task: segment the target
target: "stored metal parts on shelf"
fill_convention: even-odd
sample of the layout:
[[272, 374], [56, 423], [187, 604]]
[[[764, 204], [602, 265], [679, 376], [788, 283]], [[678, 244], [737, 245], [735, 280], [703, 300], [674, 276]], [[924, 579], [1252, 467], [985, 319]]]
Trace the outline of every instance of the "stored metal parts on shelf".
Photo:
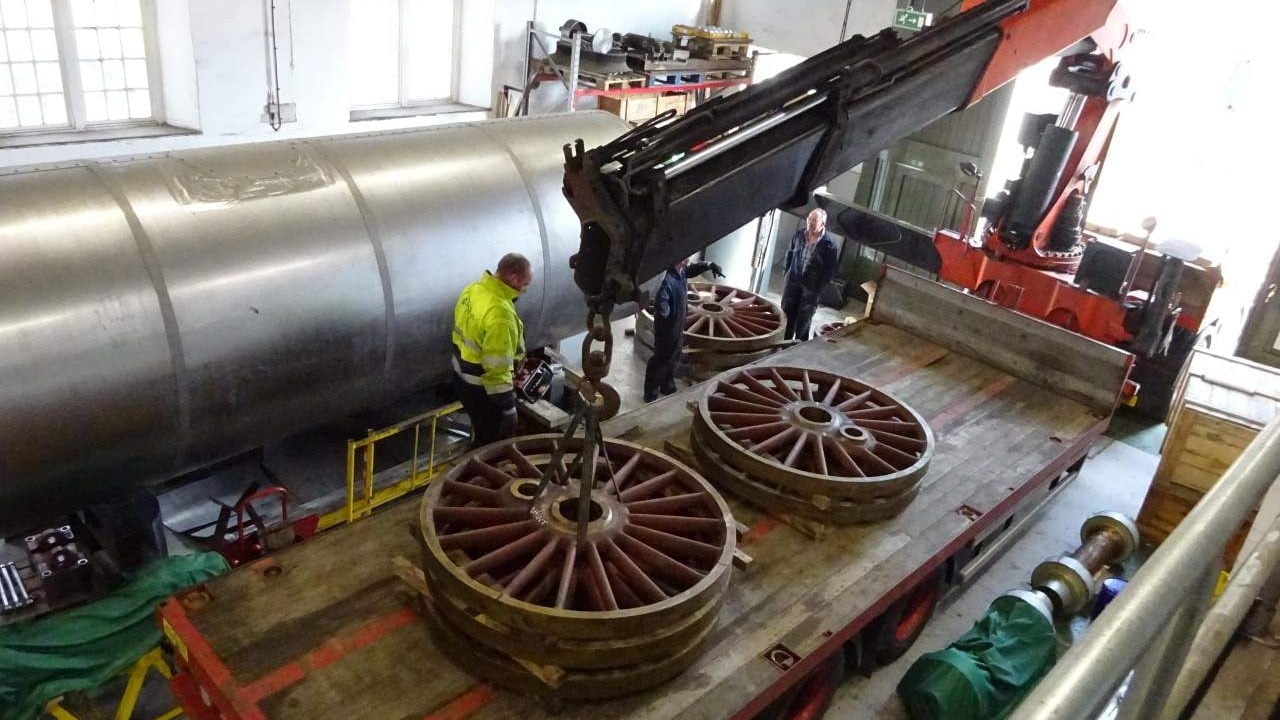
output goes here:
[[11, 562], [0, 565], [0, 610], [6, 613], [20, 609], [34, 603], [33, 599], [27, 590], [15, 563]]

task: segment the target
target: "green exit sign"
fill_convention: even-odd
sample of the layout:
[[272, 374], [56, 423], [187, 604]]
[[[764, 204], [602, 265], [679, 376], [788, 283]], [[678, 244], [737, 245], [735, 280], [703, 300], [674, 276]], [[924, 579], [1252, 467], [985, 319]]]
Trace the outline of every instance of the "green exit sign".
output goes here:
[[910, 9], [897, 9], [895, 13], [895, 18], [893, 24], [894, 27], [913, 31], [919, 31], [932, 24], [932, 13], [921, 12]]

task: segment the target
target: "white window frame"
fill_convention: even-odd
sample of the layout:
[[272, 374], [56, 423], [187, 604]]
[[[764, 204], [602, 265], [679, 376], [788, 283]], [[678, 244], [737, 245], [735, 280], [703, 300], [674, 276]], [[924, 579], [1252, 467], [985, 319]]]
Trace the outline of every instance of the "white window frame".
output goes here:
[[[399, 96], [397, 102], [372, 105], [358, 105], [351, 107], [350, 121], [378, 119], [474, 110], [458, 102], [460, 79], [463, 9], [463, 0], [453, 0], [450, 81], [449, 97], [426, 100], [413, 100], [408, 97], [406, 87], [406, 62], [408, 45], [414, 38], [406, 31], [405, 12], [405, 0], [397, 0], [399, 19], [398, 26], [398, 57], [397, 79]], [[354, 52], [358, 48], [349, 48]]]
[[84, 95], [79, 68], [79, 58], [70, 0], [51, 0], [64, 96], [66, 100], [68, 124], [64, 126], [48, 126], [0, 130], [0, 148], [15, 147], [58, 142], [77, 142], [190, 132], [164, 125], [163, 91], [156, 26], [155, 0], [140, 0], [143, 35], [147, 58], [148, 85], [152, 114], [152, 118], [115, 121], [87, 122]]

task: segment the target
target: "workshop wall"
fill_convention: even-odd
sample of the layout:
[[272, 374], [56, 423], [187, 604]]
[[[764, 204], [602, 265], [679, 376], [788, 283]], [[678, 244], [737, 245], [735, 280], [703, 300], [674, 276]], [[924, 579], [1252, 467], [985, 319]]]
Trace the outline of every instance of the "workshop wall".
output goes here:
[[[352, 122], [350, 118], [348, 23], [353, 0], [275, 0], [281, 102], [291, 104], [296, 119], [274, 133], [265, 118], [269, 73], [266, 0], [162, 0], [156, 3], [157, 41], [168, 124], [197, 131], [186, 135], [41, 145], [0, 150], [0, 168], [246, 142], [471, 121], [485, 118], [503, 84], [519, 85], [524, 53], [524, 22], [533, 16], [543, 29], [554, 32], [567, 17], [583, 20], [591, 27], [666, 35], [675, 22], [697, 22], [701, 0], [654, 0], [645, 4], [601, 3], [590, 0], [466, 0], [460, 4], [463, 14], [458, 99], [476, 111]], [[547, 101], [549, 109], [556, 107], [554, 96]]]
[[[781, 52], [810, 56], [839, 43], [847, 9], [848, 15], [845, 38], [856, 34], [871, 35], [891, 25], [898, 0], [791, 0], [785, 3], [767, 2], [759, 0], [723, 0], [720, 25], [749, 30], [756, 44]], [[949, 3], [938, 2], [940, 9]]]

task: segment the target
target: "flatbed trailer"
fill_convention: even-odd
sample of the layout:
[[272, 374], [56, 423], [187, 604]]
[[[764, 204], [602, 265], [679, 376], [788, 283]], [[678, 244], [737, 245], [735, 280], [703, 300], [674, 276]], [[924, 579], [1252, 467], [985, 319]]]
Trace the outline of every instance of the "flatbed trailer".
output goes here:
[[[986, 544], [1070, 476], [1106, 427], [1132, 361], [1130, 355], [892, 268], [881, 280], [868, 319], [765, 358], [761, 364], [805, 366], [851, 376], [886, 390], [924, 415], [936, 436], [936, 452], [917, 498], [897, 518], [869, 525], [827, 528], [772, 515], [722, 490], [736, 520], [747, 528], [738, 545], [752, 561], [734, 570], [720, 615], [704, 653], [686, 673], [652, 690], [610, 701], [556, 704], [499, 690], [466, 673], [433, 641], [419, 595], [397, 576], [393, 558], [419, 559], [418, 502], [410, 500], [240, 568], [165, 603], [159, 617], [181, 669], [173, 686], [190, 717], [324, 720], [356, 718], [505, 719], [633, 717], [637, 718], [752, 718], [926, 582], [951, 583]], [[688, 445], [691, 406], [703, 389], [696, 386], [606, 422], [605, 433], [679, 455]]]

